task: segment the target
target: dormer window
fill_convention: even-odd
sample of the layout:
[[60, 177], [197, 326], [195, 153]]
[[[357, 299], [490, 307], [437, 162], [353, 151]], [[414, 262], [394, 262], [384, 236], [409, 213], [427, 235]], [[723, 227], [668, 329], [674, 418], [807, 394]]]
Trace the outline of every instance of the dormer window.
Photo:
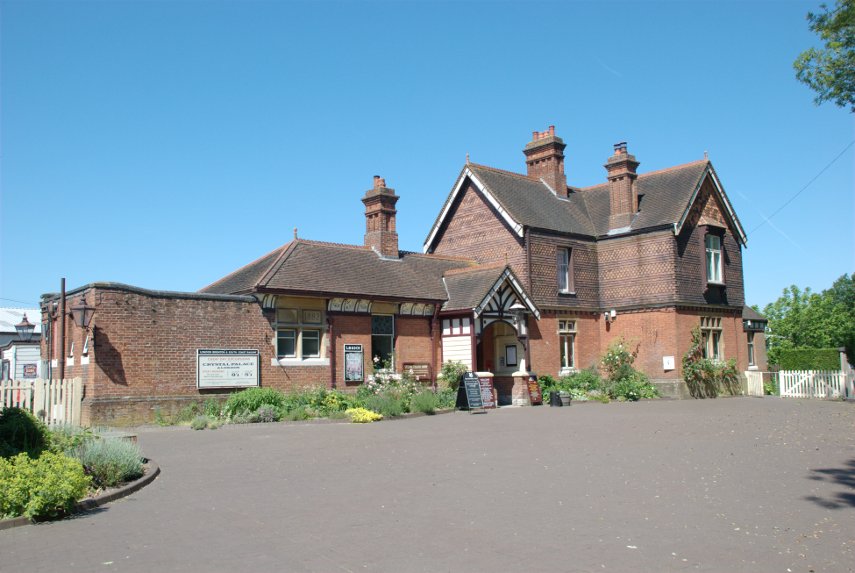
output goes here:
[[721, 236], [713, 234], [707, 234], [705, 237], [706, 269], [707, 283], [723, 284], [722, 257]]

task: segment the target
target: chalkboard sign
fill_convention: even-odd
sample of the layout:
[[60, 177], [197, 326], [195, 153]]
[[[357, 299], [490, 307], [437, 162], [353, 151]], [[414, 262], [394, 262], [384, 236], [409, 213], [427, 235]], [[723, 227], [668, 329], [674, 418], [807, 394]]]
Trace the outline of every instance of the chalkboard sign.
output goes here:
[[537, 381], [536, 375], [531, 375], [527, 383], [530, 399], [531, 405], [543, 405], [543, 398], [541, 390]]
[[461, 376], [458, 393], [457, 402], [457, 407], [470, 410], [477, 409], [483, 409], [484, 406], [481, 394], [481, 387], [479, 379], [473, 372], [467, 372]]
[[479, 377], [483, 407], [491, 409], [496, 408], [496, 403], [494, 398], [492, 377]]

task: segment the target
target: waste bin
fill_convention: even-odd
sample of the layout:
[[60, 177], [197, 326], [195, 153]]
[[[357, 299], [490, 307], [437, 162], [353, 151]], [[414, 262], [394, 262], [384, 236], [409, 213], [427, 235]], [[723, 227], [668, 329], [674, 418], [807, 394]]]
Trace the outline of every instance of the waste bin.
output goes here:
[[568, 392], [560, 392], [559, 394], [559, 398], [562, 406], [569, 406], [571, 405], [571, 401], [572, 395]]
[[556, 406], [560, 407], [563, 406], [560, 396], [558, 391], [550, 391], [549, 398], [549, 406]]

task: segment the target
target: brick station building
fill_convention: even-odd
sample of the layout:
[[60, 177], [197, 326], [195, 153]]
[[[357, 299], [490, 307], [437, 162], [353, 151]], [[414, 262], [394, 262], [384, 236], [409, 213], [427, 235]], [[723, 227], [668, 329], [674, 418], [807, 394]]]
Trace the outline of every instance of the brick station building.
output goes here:
[[225, 385], [197, 388], [200, 349], [248, 349], [258, 353], [258, 384], [283, 390], [320, 385], [345, 390], [357, 388], [371, 374], [375, 359], [391, 362], [396, 371], [410, 370], [431, 383], [445, 360], [461, 361], [476, 371], [492, 372], [501, 404], [526, 402], [525, 381], [530, 372], [558, 376], [595, 365], [612, 341], [622, 337], [639, 350], [636, 363], [667, 395], [688, 395], [680, 376], [680, 361], [690, 344], [692, 328], [700, 328], [708, 358], [736, 360], [739, 370], [765, 369], [764, 318], [744, 305], [742, 257], [746, 236], [711, 163], [706, 159], [654, 172], [637, 173], [639, 163], [622, 142], [607, 159], [605, 183], [585, 188], [568, 186], [564, 169], [564, 142], [550, 129], [535, 133], [525, 148], [525, 175], [466, 162], [435, 219], [420, 254], [398, 250], [396, 194], [379, 176], [364, 196], [365, 244], [344, 245], [297, 238], [195, 293], [153, 291], [115, 283], [93, 283], [67, 292], [66, 308], [86, 306], [95, 310], [88, 329], [60, 319], [58, 294], [42, 297], [43, 358], [55, 377], [62, 358], [65, 377], [80, 376], [85, 381], [84, 421], [130, 423], [151, 419], [154, 406], [170, 410], [212, 394], [223, 394]]

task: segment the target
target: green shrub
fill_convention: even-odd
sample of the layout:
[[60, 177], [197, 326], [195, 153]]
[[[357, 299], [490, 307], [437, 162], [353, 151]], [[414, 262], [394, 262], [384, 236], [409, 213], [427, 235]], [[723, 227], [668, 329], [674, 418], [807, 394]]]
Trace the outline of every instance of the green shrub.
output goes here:
[[196, 430], [203, 430], [208, 427], [209, 419], [207, 415], [201, 415], [196, 417], [192, 420], [190, 425], [191, 429]]
[[703, 343], [699, 327], [695, 327], [692, 331], [692, 342], [689, 349], [682, 358], [683, 378], [687, 385], [692, 396], [696, 398], [716, 398], [722, 391], [734, 395], [741, 390], [740, 378], [735, 361], [717, 362], [703, 357]]
[[431, 415], [434, 414], [439, 405], [439, 397], [431, 390], [426, 390], [416, 395], [411, 399], [410, 410], [414, 412], [420, 412]]
[[267, 405], [263, 405], [258, 409], [256, 413], [259, 422], [264, 423], [276, 422], [280, 420], [281, 416], [280, 412], [275, 408], [271, 406]]
[[763, 383], [764, 395], [778, 395], [778, 391], [777, 384], [773, 381], [764, 381]]
[[386, 417], [392, 417], [399, 416], [405, 412], [404, 404], [400, 398], [390, 393], [373, 395], [365, 399], [365, 408], [380, 414]]
[[811, 370], [836, 371], [840, 370], [840, 354], [837, 348], [815, 348], [799, 347], [797, 348], [781, 348], [778, 352], [778, 364], [781, 370]]
[[589, 368], [573, 374], [568, 377], [569, 387], [571, 390], [576, 389], [582, 390], [586, 392], [593, 390], [601, 390], [603, 387], [603, 381], [595, 368]]
[[280, 410], [284, 408], [286, 401], [286, 395], [279, 391], [271, 388], [250, 388], [230, 395], [223, 408], [223, 415], [228, 418], [232, 419], [240, 415], [247, 415], [257, 412], [259, 408], [266, 405], [274, 408]]
[[61, 454], [45, 451], [38, 459], [32, 459], [25, 452], [8, 459], [0, 458], [0, 502], [0, 518], [14, 517], [22, 515], [32, 519], [57, 516], [69, 512], [73, 507], [76, 501], [82, 498], [88, 490], [91, 480], [89, 476], [85, 475], [83, 466], [76, 460]]
[[203, 407], [204, 413], [208, 418], [212, 419], [216, 419], [221, 416], [223, 404], [218, 398], [211, 397], [206, 399]]
[[95, 485], [101, 487], [111, 487], [123, 482], [135, 479], [143, 475], [143, 461], [138, 445], [128, 440], [112, 438], [100, 438], [86, 443], [78, 449], [76, 456], [86, 469], [88, 474], [92, 476]]
[[442, 366], [440, 375], [443, 389], [448, 388], [457, 391], [460, 381], [461, 376], [468, 371], [468, 367], [461, 362], [446, 361]]
[[651, 398], [655, 398], [659, 396], [658, 390], [649, 380], [645, 374], [635, 371], [635, 372], [617, 381], [609, 387], [609, 396], [613, 399], [625, 401], [637, 401], [643, 398], [647, 399]]
[[309, 419], [311, 416], [309, 412], [305, 406], [299, 406], [289, 411], [284, 414], [282, 419], [289, 421], [300, 421]]
[[63, 453], [73, 457], [73, 452], [86, 442], [97, 438], [90, 428], [83, 428], [67, 424], [58, 424], [50, 427], [48, 435], [49, 439], [49, 449], [56, 453]]
[[11, 457], [23, 452], [32, 457], [38, 457], [49, 445], [49, 435], [47, 426], [29, 412], [19, 408], [5, 408], [0, 413], [0, 457]]
[[439, 390], [437, 393], [438, 403], [438, 408], [443, 409], [455, 408], [458, 391], [448, 388]]

